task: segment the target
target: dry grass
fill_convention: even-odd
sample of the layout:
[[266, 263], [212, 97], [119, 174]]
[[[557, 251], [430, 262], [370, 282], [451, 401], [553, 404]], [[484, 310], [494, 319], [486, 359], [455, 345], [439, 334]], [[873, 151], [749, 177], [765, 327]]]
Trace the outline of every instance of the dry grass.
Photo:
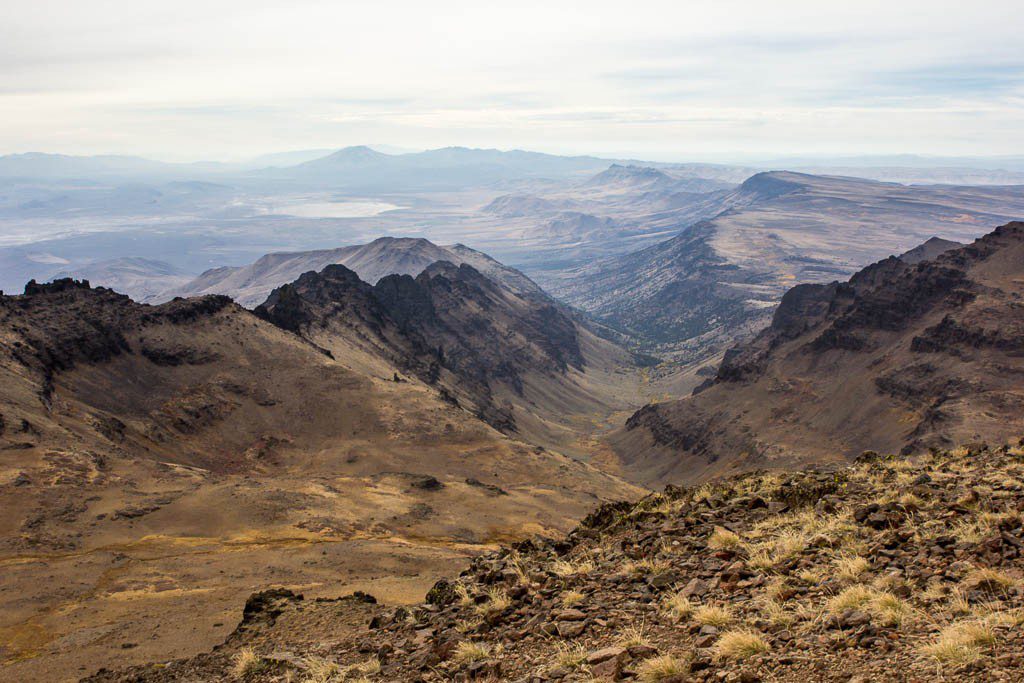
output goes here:
[[363, 662], [350, 666], [347, 672], [349, 675], [354, 674], [361, 676], [371, 676], [379, 673], [381, 669], [381, 662], [378, 657], [374, 656]]
[[638, 646], [649, 646], [651, 643], [647, 636], [643, 624], [639, 626], [630, 626], [623, 629], [616, 643], [620, 647], [628, 648]]
[[953, 623], [942, 629], [937, 637], [933, 642], [923, 645], [920, 649], [921, 654], [934, 660], [939, 664], [957, 667], [972, 663], [978, 660], [983, 654], [982, 648], [994, 645], [998, 639], [992, 624], [989, 620], [980, 619]]
[[954, 614], [963, 615], [971, 613], [974, 608], [971, 604], [965, 592], [958, 588], [950, 594], [949, 601], [949, 607]]
[[955, 524], [951, 530], [952, 535], [960, 542], [972, 544], [980, 543], [994, 534], [999, 524], [1012, 516], [1004, 513], [986, 511], [979, 513], [970, 519], [962, 520]]
[[850, 609], [860, 610], [870, 614], [883, 625], [897, 627], [916, 615], [916, 611], [910, 603], [889, 592], [879, 590], [865, 585], [856, 584], [850, 586], [831, 598], [826, 604], [826, 611], [834, 615], [838, 615]]
[[944, 600], [948, 594], [948, 590], [941, 580], [931, 580], [920, 594], [920, 598], [925, 601], [930, 602]]
[[341, 675], [341, 670], [337, 663], [329, 660], [317, 657], [309, 657], [304, 660], [306, 668], [306, 674], [302, 681], [305, 683], [329, 683]]
[[643, 683], [658, 683], [677, 676], [688, 675], [690, 666], [687, 660], [671, 655], [662, 655], [643, 661], [638, 670], [638, 682]]
[[486, 592], [487, 600], [474, 606], [474, 610], [483, 615], [488, 615], [503, 611], [511, 605], [512, 601], [504, 590], [495, 587], [487, 590]]
[[763, 636], [755, 631], [748, 629], [739, 629], [726, 632], [722, 634], [715, 646], [715, 654], [722, 659], [745, 659], [769, 650], [770, 646]]
[[970, 572], [964, 577], [962, 584], [970, 588], [996, 595], [1006, 593], [1016, 586], [1018, 582], [1015, 578], [1004, 572], [993, 568], [978, 568]]
[[708, 604], [699, 606], [693, 610], [692, 617], [693, 621], [701, 626], [706, 625], [714, 626], [718, 628], [724, 627], [733, 622], [734, 616], [730, 609], [726, 605], [712, 604]]
[[553, 563], [552, 570], [557, 576], [564, 578], [589, 574], [596, 568], [594, 562], [588, 558], [582, 558], [574, 561], [563, 560], [559, 560]]
[[927, 508], [927, 504], [923, 499], [916, 495], [911, 493], [907, 493], [900, 496], [896, 501], [907, 510], [914, 511], [922, 510]]
[[835, 576], [839, 579], [846, 582], [855, 582], [861, 579], [870, 570], [871, 564], [866, 558], [858, 556], [840, 556], [835, 559], [834, 563]]
[[517, 582], [525, 586], [529, 586], [532, 584], [525, 561], [518, 551], [512, 551], [509, 555], [508, 560], [508, 564], [515, 573], [517, 577]]
[[683, 505], [683, 501], [671, 498], [660, 493], [656, 498], [652, 500], [647, 508], [647, 511], [668, 516], [673, 514], [679, 511]]
[[571, 590], [561, 592], [560, 601], [563, 606], [568, 607], [578, 604], [585, 599], [585, 595], [579, 591]]
[[243, 678], [261, 671], [266, 665], [264, 659], [255, 653], [254, 649], [246, 647], [239, 650], [233, 657], [232, 674], [237, 678]]
[[773, 600], [764, 600], [760, 606], [760, 611], [763, 618], [771, 624], [777, 626], [787, 627], [793, 624], [797, 619], [797, 615], [791, 611], [787, 610], [784, 606]]
[[557, 661], [560, 666], [571, 670], [575, 670], [583, 668], [586, 662], [588, 652], [586, 647], [581, 643], [569, 643], [571, 644], [557, 643]]
[[662, 600], [662, 611], [666, 613], [676, 620], [681, 620], [691, 616], [694, 610], [694, 606], [688, 597], [679, 592], [675, 592]]
[[816, 584], [821, 582], [823, 578], [823, 573], [821, 569], [815, 568], [801, 570], [797, 575], [797, 578], [801, 581], [807, 584]]
[[871, 601], [877, 597], [878, 591], [863, 585], [855, 585], [847, 588], [842, 591], [828, 600], [826, 604], [826, 610], [833, 614], [839, 614], [850, 609], [863, 609], [869, 605]]
[[715, 550], [734, 550], [742, 546], [743, 543], [740, 537], [735, 533], [722, 527], [715, 527], [709, 536], [707, 543], [708, 548]]
[[916, 614], [916, 610], [906, 601], [890, 593], [883, 592], [871, 602], [871, 611], [884, 626], [897, 627], [901, 626]]
[[777, 565], [799, 555], [807, 546], [808, 542], [812, 535], [800, 529], [792, 528], [780, 530], [771, 537], [752, 546], [749, 553], [748, 564], [755, 569], [768, 570], [774, 569]]
[[474, 604], [473, 598], [465, 584], [457, 583], [455, 586], [455, 592], [458, 599], [458, 602], [461, 607], [468, 607]]
[[454, 661], [461, 664], [466, 664], [489, 659], [492, 655], [492, 648], [487, 644], [483, 642], [469, 641], [462, 641], [457, 646], [453, 655]]
[[640, 576], [643, 575], [657, 575], [671, 570], [672, 566], [667, 560], [648, 557], [637, 560], [630, 560], [623, 564], [622, 569], [622, 573]]

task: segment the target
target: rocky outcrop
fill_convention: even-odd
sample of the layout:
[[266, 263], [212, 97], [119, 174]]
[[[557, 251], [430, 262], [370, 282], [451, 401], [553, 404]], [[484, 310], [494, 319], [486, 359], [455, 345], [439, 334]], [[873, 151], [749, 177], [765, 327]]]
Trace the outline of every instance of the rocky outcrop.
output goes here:
[[995, 447], [980, 443], [906, 460], [867, 451], [853, 465], [796, 472], [755, 472], [689, 488], [670, 487], [637, 503], [604, 504], [564, 538], [527, 540], [477, 558], [458, 576], [437, 581], [421, 605], [389, 606], [354, 597], [311, 603], [286, 591], [255, 594], [247, 603], [241, 626], [214, 652], [164, 664], [96, 674], [91, 683], [211, 680], [223, 678], [251, 648], [260, 664], [245, 680], [269, 681], [329, 668], [376, 681], [626, 681], [695, 682], [930, 680], [966, 683], [983, 674], [993, 680], [1014, 680], [1024, 659], [1024, 639], [1016, 626], [1024, 603], [1019, 577], [1024, 568], [1024, 495], [1015, 477], [1023, 452], [1019, 444]]
[[570, 368], [583, 369], [584, 362], [575, 322], [546, 297], [521, 296], [468, 265], [441, 261], [428, 267], [417, 277], [390, 274], [373, 286], [361, 281], [355, 273], [342, 265], [331, 265], [318, 273], [305, 273], [297, 281], [274, 291], [265, 303], [255, 309], [256, 315], [327, 347], [332, 334], [342, 335], [438, 389], [443, 397], [457, 405], [465, 404], [481, 418], [502, 431], [515, 431], [516, 423], [511, 411], [494, 396], [498, 386], [522, 397], [527, 374], [537, 373], [555, 377], [566, 374]]
[[757, 466], [796, 456], [789, 464], [852, 456], [872, 443], [897, 451], [914, 452], [984, 435], [1006, 438], [1024, 426], [1017, 381], [1024, 372], [1024, 309], [1018, 304], [1024, 293], [1024, 223], [1010, 223], [971, 244], [942, 252], [935, 259], [909, 263], [893, 256], [863, 269], [845, 282], [796, 286], [784, 296], [769, 325], [751, 340], [727, 352], [714, 379], [707, 381], [688, 399], [651, 405], [635, 414], [613, 440], [622, 459], [637, 466], [644, 461], [645, 477], [687, 479], [730, 466]]

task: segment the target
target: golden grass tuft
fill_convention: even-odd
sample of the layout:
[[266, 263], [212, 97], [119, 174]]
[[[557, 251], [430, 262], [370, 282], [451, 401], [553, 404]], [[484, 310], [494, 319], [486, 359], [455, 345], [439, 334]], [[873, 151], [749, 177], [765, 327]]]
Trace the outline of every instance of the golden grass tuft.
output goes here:
[[659, 683], [675, 677], [687, 675], [690, 670], [689, 662], [679, 657], [667, 654], [645, 660], [639, 667], [637, 672], [640, 683]]
[[474, 606], [475, 611], [483, 615], [488, 615], [503, 611], [509, 607], [512, 603], [511, 599], [502, 588], [492, 587], [486, 591], [487, 600]]
[[455, 592], [458, 599], [458, 602], [461, 607], [468, 607], [474, 604], [473, 598], [465, 584], [461, 583], [457, 583], [455, 586]]
[[738, 629], [723, 633], [715, 645], [715, 654], [721, 659], [744, 659], [767, 651], [771, 648], [765, 638], [758, 632], [748, 629]]
[[552, 570], [559, 577], [565, 578], [582, 575], [586, 575], [595, 570], [595, 564], [590, 558], [581, 558], [574, 561], [568, 560], [559, 560], [553, 563]]
[[854, 609], [867, 612], [882, 624], [887, 626], [898, 627], [911, 618], [916, 616], [917, 612], [910, 603], [889, 592], [880, 590], [861, 584], [856, 584], [848, 587], [828, 600], [826, 604], [826, 611], [836, 616], [847, 610]]
[[722, 527], [715, 527], [709, 536], [707, 543], [708, 547], [713, 550], [734, 550], [742, 546], [743, 543], [740, 537], [735, 533]]
[[585, 595], [579, 591], [571, 590], [561, 592], [560, 599], [561, 604], [566, 607], [570, 607], [580, 603], [585, 599]]
[[247, 647], [239, 650], [233, 657], [232, 674], [237, 678], [243, 678], [261, 671], [266, 665], [266, 661], [251, 648]]
[[834, 561], [835, 576], [839, 579], [845, 582], [854, 582], [862, 579], [865, 574], [870, 570], [871, 564], [866, 558], [859, 556], [846, 556], [838, 556]]
[[730, 609], [726, 605], [712, 604], [697, 606], [693, 611], [692, 616], [692, 620], [700, 626], [708, 625], [720, 628], [724, 627], [733, 622], [734, 616]]
[[775, 626], [787, 627], [793, 624], [797, 619], [797, 614], [788, 610], [781, 604], [773, 600], [765, 600], [760, 605], [760, 612], [762, 616], [766, 621]]
[[650, 642], [647, 636], [643, 624], [639, 626], [631, 625], [622, 630], [619, 637], [616, 641], [617, 646], [626, 648], [638, 646], [650, 646]]
[[906, 601], [890, 593], [883, 592], [872, 601], [870, 610], [883, 625], [893, 627], [901, 626], [916, 614], [916, 610]]
[[964, 578], [961, 583], [966, 586], [996, 595], [1008, 592], [1017, 585], [1018, 581], [1007, 573], [993, 568], [978, 568], [969, 572]]
[[873, 599], [878, 596], [878, 591], [863, 585], [854, 585], [844, 589], [838, 594], [829, 599], [826, 604], [826, 610], [833, 614], [838, 614], [850, 609], [862, 609], [868, 606]]
[[690, 599], [681, 592], [676, 592], [665, 597], [661, 605], [662, 611], [677, 620], [682, 620], [688, 618], [694, 612], [694, 606]]
[[671, 563], [667, 560], [649, 557], [638, 560], [630, 560], [623, 564], [621, 571], [624, 574], [640, 576], [643, 575], [657, 575], [668, 571], [672, 569]]
[[985, 618], [967, 621], [955, 622], [942, 629], [935, 640], [922, 646], [919, 650], [921, 654], [934, 660], [938, 663], [955, 667], [963, 666], [977, 661], [983, 655], [982, 648], [996, 644], [997, 638], [996, 633], [991, 622]]
[[463, 641], [457, 644], [453, 657], [453, 660], [461, 664], [466, 664], [489, 659], [492, 655], [492, 648], [487, 644], [483, 642], [469, 641]]
[[583, 668], [586, 662], [588, 652], [586, 647], [581, 643], [557, 643], [557, 661], [560, 666], [571, 670], [575, 670]]
[[330, 683], [338, 678], [342, 674], [341, 669], [337, 663], [329, 660], [317, 657], [309, 657], [304, 660], [306, 669], [306, 673], [303, 679], [303, 683]]

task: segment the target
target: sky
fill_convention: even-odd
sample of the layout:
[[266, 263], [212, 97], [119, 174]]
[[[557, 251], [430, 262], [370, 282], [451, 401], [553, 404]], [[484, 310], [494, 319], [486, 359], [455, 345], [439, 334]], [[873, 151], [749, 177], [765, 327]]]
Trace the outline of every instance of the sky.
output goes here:
[[309, 1], [0, 0], [0, 153], [37, 151], [76, 154], [135, 154], [169, 160], [238, 160], [268, 152], [377, 143], [418, 150], [452, 145], [638, 157], [656, 160], [742, 160], [768, 156], [877, 154], [988, 155], [1024, 154], [1024, 11], [1019, 0], [841, 2], [836, 0], [599, 1]]

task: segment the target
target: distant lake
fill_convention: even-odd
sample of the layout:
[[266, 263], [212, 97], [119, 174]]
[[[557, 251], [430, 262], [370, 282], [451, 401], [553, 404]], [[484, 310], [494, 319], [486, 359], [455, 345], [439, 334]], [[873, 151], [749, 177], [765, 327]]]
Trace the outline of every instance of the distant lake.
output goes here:
[[401, 209], [406, 207], [383, 202], [342, 201], [344, 202], [314, 202], [272, 207], [269, 213], [311, 218], [346, 218], [369, 217], [375, 216], [385, 212]]

